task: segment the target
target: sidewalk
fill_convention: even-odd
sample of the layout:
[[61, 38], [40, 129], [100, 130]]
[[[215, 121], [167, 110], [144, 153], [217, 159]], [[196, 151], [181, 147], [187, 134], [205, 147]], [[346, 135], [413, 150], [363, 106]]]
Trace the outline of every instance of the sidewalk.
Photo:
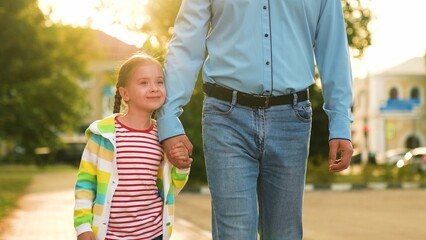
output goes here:
[[7, 219], [5, 232], [0, 235], [0, 240], [71, 240], [76, 239], [73, 227], [73, 222], [72, 218], [73, 214], [73, 192], [71, 189], [62, 191], [46, 193], [32, 193], [24, 196], [19, 203], [19, 208]]
[[[48, 176], [42, 175], [35, 178], [30, 188], [31, 191], [20, 199], [19, 204], [19, 208], [10, 215], [3, 226], [5, 228], [0, 230], [0, 240], [75, 240], [76, 237], [73, 225], [74, 190], [73, 189], [74, 174], [65, 175], [51, 174]], [[179, 240], [196, 239], [198, 240], [209, 239], [208, 234], [202, 231], [192, 224], [182, 219], [177, 219], [175, 225], [172, 240]], [[61, 187], [66, 184], [65, 188]], [[46, 188], [50, 189], [48, 192]]]

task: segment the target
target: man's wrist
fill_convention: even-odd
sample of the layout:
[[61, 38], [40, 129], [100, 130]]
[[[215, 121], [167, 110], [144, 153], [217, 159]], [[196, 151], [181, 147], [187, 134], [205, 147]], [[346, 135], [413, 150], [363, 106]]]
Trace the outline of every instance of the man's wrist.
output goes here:
[[180, 121], [178, 117], [174, 116], [171, 117], [161, 118], [157, 120], [158, 131], [159, 141], [162, 142], [166, 139], [185, 134], [185, 132], [181, 122]]
[[346, 140], [350, 142], [353, 142], [349, 139], [345, 138], [332, 138], [330, 139], [329, 140], [329, 141], [334, 140]]
[[167, 140], [169, 139], [173, 139], [172, 138], [185, 135], [186, 134], [177, 134], [179, 135], [171, 136], [160, 141], [160, 143], [162, 143]]

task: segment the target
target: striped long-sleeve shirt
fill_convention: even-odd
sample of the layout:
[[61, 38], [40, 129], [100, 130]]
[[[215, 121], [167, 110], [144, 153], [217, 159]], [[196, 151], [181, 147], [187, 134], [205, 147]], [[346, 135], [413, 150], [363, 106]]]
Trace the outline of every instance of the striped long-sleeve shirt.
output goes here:
[[116, 154], [119, 182], [112, 199], [111, 204], [111, 208], [106, 240], [127, 239], [152, 239], [162, 234], [162, 200], [159, 195], [156, 183], [157, 175], [160, 163], [163, 156], [163, 151], [158, 139], [158, 133], [153, 121], [149, 128], [145, 130], [141, 130], [133, 129], [122, 124], [117, 117], [115, 120], [116, 134]]

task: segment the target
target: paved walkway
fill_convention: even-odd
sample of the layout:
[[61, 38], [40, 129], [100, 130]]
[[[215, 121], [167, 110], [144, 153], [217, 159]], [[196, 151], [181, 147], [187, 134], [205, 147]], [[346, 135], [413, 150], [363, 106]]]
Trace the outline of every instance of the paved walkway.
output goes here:
[[[75, 240], [76, 237], [73, 225], [74, 189], [73, 191], [74, 178], [74, 174], [67, 174], [63, 175], [57, 174], [49, 174], [37, 176], [30, 187], [30, 192], [22, 197], [19, 202], [19, 208], [11, 214], [0, 228], [0, 240]], [[194, 239], [205, 240], [210, 239], [209, 234], [196, 227], [196, 226], [182, 219], [177, 219], [176, 221], [172, 240], [183, 240]]]
[[[23, 197], [20, 202], [20, 208], [12, 214], [6, 223], [5, 228], [0, 235], [0, 240], [72, 240], [76, 239], [72, 220], [74, 199], [73, 198], [74, 190], [70, 190], [47, 193], [35, 193], [29, 194]], [[176, 225], [172, 240], [203, 239], [211, 239], [210, 233], [203, 231], [192, 224], [182, 219], [177, 219], [175, 225]]]
[[4, 233], [0, 235], [0, 240], [71, 240], [76, 239], [75, 233], [73, 227], [73, 190], [66, 190], [62, 191], [47, 193], [32, 193], [24, 196], [19, 203], [19, 209], [14, 212], [8, 219], [5, 226]]

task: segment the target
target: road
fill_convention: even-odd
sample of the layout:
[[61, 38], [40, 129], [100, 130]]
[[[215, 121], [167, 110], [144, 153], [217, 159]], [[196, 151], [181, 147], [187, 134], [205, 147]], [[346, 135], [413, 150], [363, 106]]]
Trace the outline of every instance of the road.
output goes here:
[[[325, 191], [306, 192], [304, 203], [304, 240], [401, 240], [426, 240], [426, 189], [393, 189], [391, 190], [364, 190], [343, 192]], [[212, 237], [208, 234], [211, 230], [210, 217], [210, 196], [190, 193], [182, 193], [177, 197], [176, 214], [176, 229], [182, 230], [182, 228], [195, 229], [204, 233], [198, 240], [208, 240]]]

